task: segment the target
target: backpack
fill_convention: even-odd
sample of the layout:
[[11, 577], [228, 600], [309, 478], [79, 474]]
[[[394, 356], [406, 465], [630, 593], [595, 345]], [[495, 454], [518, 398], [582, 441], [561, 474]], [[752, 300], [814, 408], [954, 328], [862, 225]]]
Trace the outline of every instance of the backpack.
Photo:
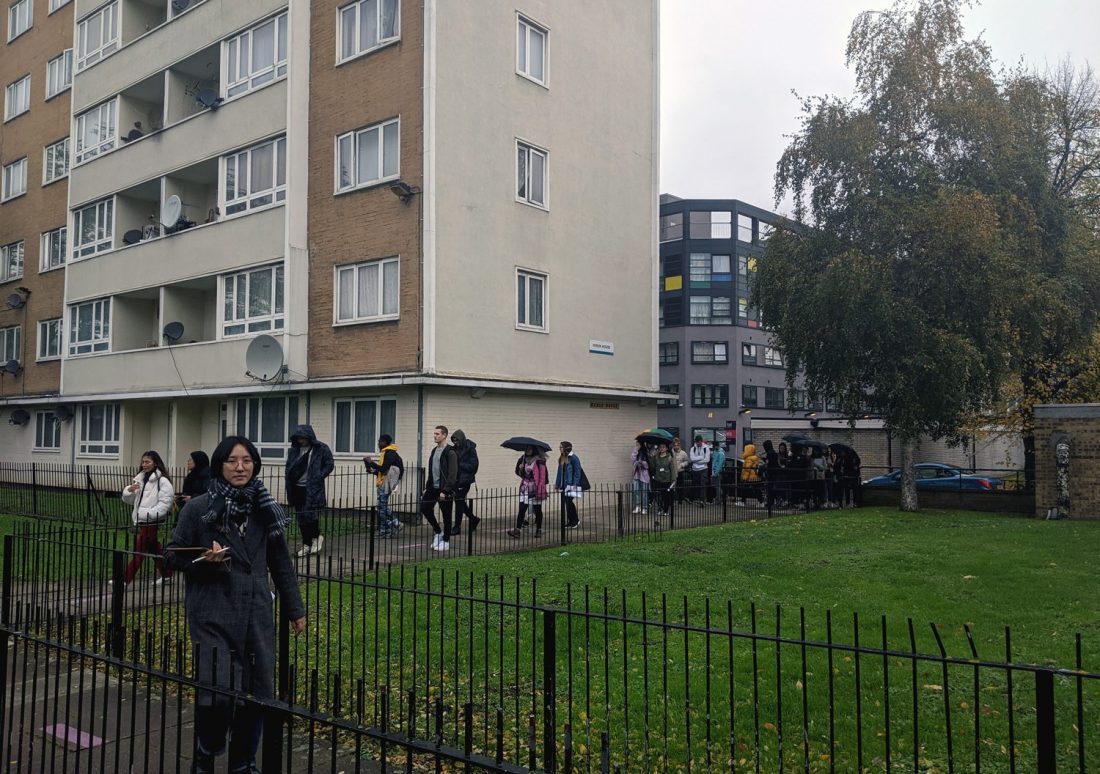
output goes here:
[[[391, 449], [385, 452], [385, 457], [389, 462], [390, 468], [383, 483], [383, 487], [387, 494], [392, 493], [398, 486], [403, 478], [404, 472], [404, 466], [402, 458], [397, 451]], [[395, 468], [398, 472], [397, 476], [391, 479], [392, 472]]]

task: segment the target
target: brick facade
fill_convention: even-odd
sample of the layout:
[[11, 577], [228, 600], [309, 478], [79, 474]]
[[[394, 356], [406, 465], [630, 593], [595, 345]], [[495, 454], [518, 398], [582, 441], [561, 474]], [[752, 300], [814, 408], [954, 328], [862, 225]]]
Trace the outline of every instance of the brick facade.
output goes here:
[[1072, 518], [1089, 519], [1100, 519], [1100, 404], [1080, 404], [1076, 405], [1041, 405], [1035, 407], [1036, 491], [1035, 515], [1042, 518], [1057, 501], [1055, 453], [1054, 446], [1060, 436], [1067, 436], [1071, 449], [1069, 468], [1070, 496], [1070, 513]]

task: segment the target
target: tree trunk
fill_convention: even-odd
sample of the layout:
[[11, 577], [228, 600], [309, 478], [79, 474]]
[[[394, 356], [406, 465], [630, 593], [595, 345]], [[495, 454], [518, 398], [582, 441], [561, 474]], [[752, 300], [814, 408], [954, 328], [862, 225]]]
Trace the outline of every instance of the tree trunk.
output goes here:
[[1023, 434], [1024, 470], [1024, 485], [1026, 491], [1035, 491], [1036, 464], [1036, 452], [1034, 431]]
[[904, 512], [913, 512], [918, 510], [918, 503], [915, 474], [913, 467], [913, 457], [914, 445], [912, 439], [905, 438], [901, 440], [901, 473], [900, 510]]

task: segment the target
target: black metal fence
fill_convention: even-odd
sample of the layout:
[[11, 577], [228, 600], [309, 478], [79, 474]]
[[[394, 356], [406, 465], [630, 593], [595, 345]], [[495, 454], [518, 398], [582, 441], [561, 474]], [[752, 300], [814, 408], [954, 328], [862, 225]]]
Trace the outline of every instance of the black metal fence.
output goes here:
[[[1003, 652], [981, 654], [969, 626], [962, 641], [917, 622], [735, 606], [730, 602], [572, 586], [550, 595], [533, 582], [393, 566], [356, 579], [321, 576], [307, 563], [300, 574], [310, 622], [305, 634], [292, 638], [285, 623], [278, 634], [277, 700], [260, 700], [246, 692], [233, 694], [235, 701], [262, 709], [266, 719], [261, 764], [264, 772], [472, 770], [495, 772], [654, 771], [1087, 771], [1100, 766], [1095, 737], [1100, 725], [1100, 675], [1084, 664], [1080, 634], [1073, 665], [1013, 663], [1011, 631], [1004, 631]], [[147, 596], [105, 586], [100, 573], [107, 567], [117, 576], [130, 553], [97, 545], [90, 529], [32, 530], [5, 538], [0, 636], [0, 760], [5, 771], [187, 771], [192, 753], [194, 704], [199, 663], [215, 655], [193, 650], [182, 616], [180, 589], [149, 586]]]

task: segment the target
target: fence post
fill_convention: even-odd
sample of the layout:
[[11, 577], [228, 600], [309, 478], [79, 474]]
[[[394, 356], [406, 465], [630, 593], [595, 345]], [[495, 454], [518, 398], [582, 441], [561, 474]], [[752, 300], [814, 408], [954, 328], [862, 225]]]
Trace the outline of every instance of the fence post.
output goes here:
[[[264, 714], [263, 745], [263, 774], [282, 774], [283, 743], [286, 718], [283, 712], [268, 712]], [[290, 640], [289, 631], [290, 624], [283, 606], [283, 600], [280, 595], [278, 610], [278, 653], [277, 696], [280, 701], [286, 702], [289, 695]]]
[[548, 774], [556, 774], [556, 628], [555, 611], [544, 608], [543, 613], [543, 723], [544, 771]]
[[38, 516], [37, 501], [37, 463], [32, 462], [31, 468], [32, 478], [32, 513]]
[[566, 545], [566, 499], [564, 489], [559, 494], [559, 525], [560, 545]]
[[720, 471], [717, 481], [717, 492], [721, 502], [722, 516], [722, 522], [725, 523], [728, 521], [728, 516], [727, 499], [725, 489], [722, 485], [721, 480], [721, 473]]
[[[4, 729], [6, 704], [8, 667], [9, 637], [8, 628], [11, 624], [12, 579], [14, 555], [14, 535], [8, 534], [4, 536], [3, 559], [2, 601], [0, 601], [0, 729]], [[0, 754], [4, 754], [4, 740], [0, 740]]]
[[112, 554], [112, 590], [110, 629], [109, 641], [112, 655], [116, 658], [123, 658], [125, 650], [125, 634], [122, 622], [123, 616], [125, 587], [124, 578], [126, 555], [123, 551], [115, 550]]
[[624, 535], [624, 494], [621, 485], [616, 491], [616, 511], [617, 529], [620, 536]]
[[1049, 670], [1038, 670], [1035, 674], [1035, 686], [1037, 770], [1039, 774], [1055, 774], [1056, 768], [1055, 721], [1054, 708], [1054, 673]]
[[372, 571], [375, 567], [375, 545], [376, 533], [377, 511], [377, 506], [371, 506], [367, 508], [368, 528], [368, 539], [369, 543], [368, 550], [368, 568]]
[[92, 490], [91, 483], [90, 466], [86, 465], [85, 470], [86, 507], [86, 514], [87, 522], [91, 523], [93, 518], [92, 503]]

